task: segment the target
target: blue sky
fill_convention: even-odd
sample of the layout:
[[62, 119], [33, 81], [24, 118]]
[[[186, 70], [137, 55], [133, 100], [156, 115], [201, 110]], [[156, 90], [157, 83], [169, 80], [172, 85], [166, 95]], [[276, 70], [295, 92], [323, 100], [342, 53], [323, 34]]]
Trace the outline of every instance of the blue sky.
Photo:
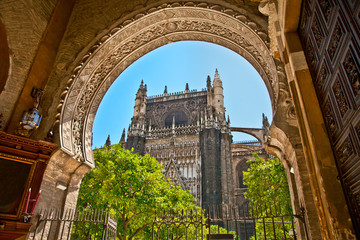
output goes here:
[[[192, 41], [182, 41], [169, 44], [154, 50], [139, 59], [130, 66], [120, 75], [107, 92], [101, 103], [97, 112], [93, 128], [93, 147], [99, 147], [103, 146], [109, 133], [112, 144], [118, 143], [124, 128], [127, 130], [133, 114], [135, 96], [141, 81], [147, 84], [147, 96], [162, 94], [166, 85], [169, 93], [185, 90], [185, 86], [188, 82], [190, 90], [195, 89], [200, 90], [206, 87], [206, 81], [208, 74], [213, 79], [216, 67], [223, 83], [224, 93], [224, 102], [226, 109], [226, 115], [230, 115], [231, 127], [251, 127], [260, 128], [262, 124], [262, 113], [268, 116], [270, 123], [272, 119], [271, 103], [268, 92], [264, 83], [257, 71], [243, 57], [229, 49], [211, 43]], [[234, 141], [253, 140], [251, 136], [245, 134], [233, 133]]]

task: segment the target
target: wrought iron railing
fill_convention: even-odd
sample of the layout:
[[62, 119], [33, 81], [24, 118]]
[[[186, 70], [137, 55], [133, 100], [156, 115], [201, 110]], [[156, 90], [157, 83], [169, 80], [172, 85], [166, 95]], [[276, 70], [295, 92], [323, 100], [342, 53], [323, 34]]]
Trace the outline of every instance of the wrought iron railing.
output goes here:
[[[308, 239], [306, 226], [304, 220], [305, 214], [303, 210], [300, 214], [293, 214], [290, 208], [286, 208], [279, 206], [268, 207], [257, 205], [250, 206], [248, 203], [241, 206], [234, 206], [224, 205], [216, 207], [212, 206], [204, 210], [177, 213], [167, 212], [157, 213], [153, 225], [153, 240], [174, 239], [194, 240], [201, 239], [218, 239], [216, 235], [221, 235], [221, 239], [251, 240], [266, 239], [284, 239], [289, 240], [304, 239]], [[295, 229], [295, 223], [300, 221], [304, 227], [303, 236], [299, 238], [299, 234]]]
[[28, 234], [28, 239], [54, 239], [58, 240], [69, 239], [99, 239], [103, 240], [112, 239], [116, 240], [117, 221], [108, 213], [102, 210], [94, 209], [70, 209], [63, 211], [60, 209], [46, 209], [41, 211], [37, 218], [34, 229]]
[[160, 212], [155, 214], [155, 218], [153, 222], [152, 235], [152, 239], [203, 239], [202, 237], [204, 233], [205, 226], [203, 217], [202, 210], [195, 210], [193, 211], [185, 212], [183, 211], [178, 213], [170, 212]]
[[[152, 240], [164, 240], [169, 239], [175, 240], [219, 239], [221, 234], [221, 239], [244, 240], [281, 239], [292, 240], [302, 239], [307, 240], [307, 228], [305, 222], [305, 212], [303, 211], [299, 214], [293, 214], [290, 206], [276, 205], [269, 206], [263, 205], [246, 203], [240, 206], [220, 205], [222, 206], [211, 206], [205, 209], [198, 208], [192, 211], [185, 211], [177, 212], [171, 211], [159, 212], [155, 214], [152, 227]], [[48, 239], [52, 240], [75, 239], [117, 239], [117, 221], [106, 212], [102, 210], [88, 209], [81, 209], [63, 211], [58, 209], [48, 209], [42, 211], [37, 215], [37, 219], [33, 228], [28, 235], [28, 239]], [[297, 232], [294, 226], [298, 227]]]

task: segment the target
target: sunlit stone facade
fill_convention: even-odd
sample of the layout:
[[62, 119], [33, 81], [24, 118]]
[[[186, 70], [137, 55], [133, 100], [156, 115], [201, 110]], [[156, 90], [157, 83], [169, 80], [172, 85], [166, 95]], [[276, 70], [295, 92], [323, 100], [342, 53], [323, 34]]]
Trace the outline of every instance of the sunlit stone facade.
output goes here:
[[163, 94], [151, 97], [146, 97], [146, 85], [142, 82], [136, 95], [134, 113], [128, 133], [126, 148], [134, 148], [134, 152], [141, 154], [148, 154], [156, 158], [164, 167], [165, 176], [177, 185], [189, 191], [201, 205], [209, 205], [232, 204], [234, 191], [231, 150], [232, 137], [230, 131], [230, 122], [226, 121], [223, 94], [222, 82], [216, 69], [213, 81], [208, 76], [205, 88], [200, 91], [189, 89], [188, 83], [185, 87], [185, 91], [168, 94], [166, 86]]

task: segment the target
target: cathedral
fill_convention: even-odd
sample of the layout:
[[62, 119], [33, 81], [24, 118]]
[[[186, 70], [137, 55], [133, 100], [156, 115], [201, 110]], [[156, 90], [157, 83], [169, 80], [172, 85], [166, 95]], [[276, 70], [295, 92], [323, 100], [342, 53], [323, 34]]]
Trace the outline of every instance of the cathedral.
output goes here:
[[[142, 81], [136, 96], [133, 117], [128, 132], [126, 147], [141, 155], [148, 154], [158, 160], [164, 167], [164, 175], [177, 185], [188, 190], [195, 198], [198, 204], [204, 207], [213, 206], [219, 206], [223, 204], [233, 205], [244, 201], [243, 193], [246, 188], [242, 182], [242, 171], [246, 171], [248, 166], [246, 162], [251, 156], [252, 151], [257, 151], [264, 154], [265, 150], [261, 145], [262, 137], [256, 146], [252, 143], [234, 144], [234, 154], [232, 150], [232, 137], [229, 117], [225, 117], [226, 111], [224, 105], [224, 99], [222, 81], [216, 69], [213, 81], [208, 75], [205, 88], [200, 91], [190, 89], [187, 83], [183, 92], [168, 93], [166, 85], [163, 94], [147, 97], [147, 87]], [[244, 157], [241, 161], [236, 161], [236, 165], [233, 164], [233, 155], [238, 156], [240, 151]], [[235, 190], [241, 191], [242, 186], [242, 192], [235, 197]], [[241, 145], [246, 145], [247, 149], [241, 149]]]
[[205, 89], [201, 91], [190, 90], [187, 83], [184, 92], [168, 93], [166, 85], [163, 94], [147, 98], [146, 91], [146, 85], [141, 84], [136, 96], [133, 119], [129, 128], [126, 146], [129, 149], [134, 148], [134, 152], [141, 154], [148, 154], [156, 159], [163, 165], [166, 177], [171, 179], [175, 184], [189, 190], [202, 206], [216, 205], [233, 202], [233, 182], [231, 148], [232, 137], [230, 131], [230, 122], [226, 120], [222, 82], [217, 70], [213, 82], [208, 75]]
[[[62, 209], [75, 208], [81, 180], [94, 166], [92, 147], [92, 129], [97, 110], [106, 92], [121, 73], [134, 62], [153, 50], [177, 41], [202, 41], [220, 45], [244, 57], [257, 71], [263, 80], [270, 97], [273, 115], [272, 122], [262, 129], [252, 129], [251, 134], [260, 140], [268, 153], [279, 158], [285, 169], [289, 185], [293, 214], [304, 214], [302, 221], [295, 221], [298, 239], [360, 239], [360, 33], [360, 1], [352, 0], [124, 0], [97, 1], [93, 0], [1, 0], [0, 5], [0, 192], [0, 238], [16, 239], [27, 235], [32, 223], [23, 221], [28, 216], [38, 216], [40, 209], [58, 208]], [[193, 193], [201, 205], [236, 202], [232, 196], [240, 196], [242, 191], [240, 168], [246, 145], [231, 144], [231, 132], [239, 130], [250, 134], [249, 130], [230, 126], [225, 116], [220, 78], [216, 75], [207, 82], [206, 90], [192, 92], [187, 86], [184, 92], [147, 98], [145, 85], [139, 87], [135, 104], [134, 114], [128, 136], [128, 144], [141, 154], [149, 153], [161, 162], [168, 177]], [[230, 186], [229, 181], [233, 181], [235, 186]], [[182, 101], [181, 107], [174, 106]]]

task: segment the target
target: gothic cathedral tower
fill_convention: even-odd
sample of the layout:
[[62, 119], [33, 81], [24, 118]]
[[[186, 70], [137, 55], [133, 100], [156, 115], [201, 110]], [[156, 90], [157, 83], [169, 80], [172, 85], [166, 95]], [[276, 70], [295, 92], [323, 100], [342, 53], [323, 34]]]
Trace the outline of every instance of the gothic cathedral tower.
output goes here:
[[206, 88], [200, 91], [190, 90], [187, 83], [184, 92], [168, 93], [166, 86], [163, 94], [151, 97], [146, 97], [146, 86], [142, 82], [136, 95], [133, 118], [128, 133], [126, 145], [127, 150], [133, 148], [135, 153], [142, 154], [148, 154], [156, 158], [164, 167], [165, 176], [177, 185], [190, 191], [201, 206], [205, 207], [213, 205], [234, 204], [233, 197], [234, 193], [231, 148], [232, 138], [230, 131], [229, 121], [226, 122], [222, 82], [216, 69], [213, 83], [208, 75]]

